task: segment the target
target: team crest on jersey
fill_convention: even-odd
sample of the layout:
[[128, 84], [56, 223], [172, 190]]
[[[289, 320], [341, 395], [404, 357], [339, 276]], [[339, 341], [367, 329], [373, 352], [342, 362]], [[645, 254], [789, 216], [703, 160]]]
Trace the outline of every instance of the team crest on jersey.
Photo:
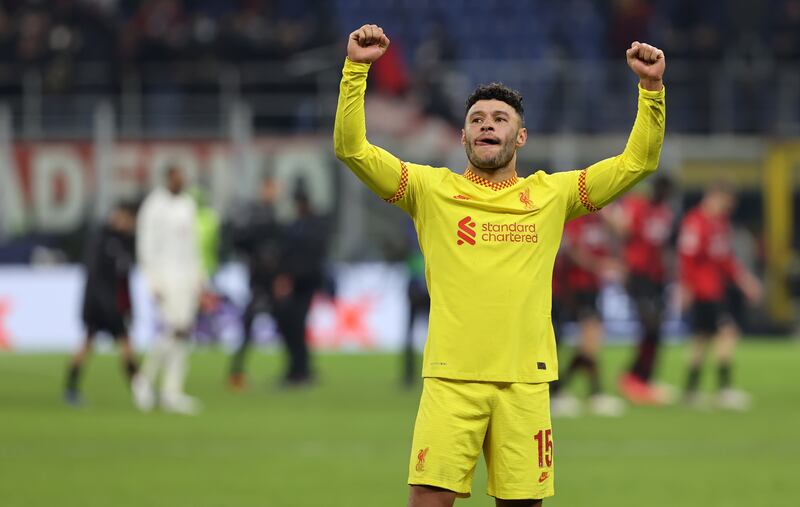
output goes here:
[[416, 472], [423, 472], [424, 470], [426, 456], [429, 450], [429, 447], [425, 447], [427, 448], [420, 449], [417, 455], [418, 460], [416, 466]]
[[533, 209], [533, 204], [530, 199], [530, 189], [526, 189], [519, 193], [519, 199], [525, 208], [526, 209]]

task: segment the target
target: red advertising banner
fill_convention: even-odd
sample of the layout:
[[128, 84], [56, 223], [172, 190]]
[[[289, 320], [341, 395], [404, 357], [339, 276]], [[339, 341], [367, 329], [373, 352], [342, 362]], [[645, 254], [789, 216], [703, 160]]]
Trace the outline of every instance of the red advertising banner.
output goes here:
[[124, 141], [102, 146], [88, 141], [68, 142], [20, 142], [14, 144], [10, 153], [0, 154], [0, 212], [7, 230], [65, 231], [76, 228], [89, 216], [105, 209], [120, 199], [137, 199], [162, 180], [163, 172], [168, 165], [177, 164], [185, 170], [189, 181], [207, 190], [213, 206], [223, 213], [233, 200], [253, 195], [260, 179], [268, 174], [289, 189], [300, 179], [304, 179], [314, 206], [320, 211], [330, 211], [334, 203], [333, 186], [333, 170], [335, 162], [327, 139], [301, 138], [271, 138], [256, 141], [246, 147], [238, 147], [222, 141]]

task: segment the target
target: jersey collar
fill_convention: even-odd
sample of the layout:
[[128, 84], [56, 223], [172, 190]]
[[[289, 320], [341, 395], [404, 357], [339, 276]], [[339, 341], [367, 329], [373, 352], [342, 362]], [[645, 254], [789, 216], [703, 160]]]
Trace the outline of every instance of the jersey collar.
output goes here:
[[510, 187], [517, 183], [520, 179], [515, 175], [510, 178], [499, 182], [492, 182], [476, 174], [467, 168], [463, 174], [463, 177], [474, 183], [491, 189], [497, 191]]

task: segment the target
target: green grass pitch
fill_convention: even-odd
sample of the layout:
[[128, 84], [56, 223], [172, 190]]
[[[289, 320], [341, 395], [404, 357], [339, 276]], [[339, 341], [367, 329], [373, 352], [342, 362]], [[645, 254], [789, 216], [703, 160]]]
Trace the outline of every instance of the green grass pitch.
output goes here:
[[[316, 387], [302, 391], [281, 391], [272, 387], [282, 362], [279, 354], [257, 353], [250, 358], [250, 388], [244, 393], [229, 393], [223, 382], [228, 358], [220, 352], [198, 350], [193, 356], [188, 391], [202, 399], [207, 409], [198, 417], [137, 413], [132, 407], [114, 355], [95, 356], [84, 378], [85, 406], [75, 410], [60, 401], [66, 356], [0, 354], [0, 504], [4, 507], [43, 506], [190, 507], [403, 506], [407, 499], [406, 473], [411, 434], [419, 391], [398, 388], [400, 358], [390, 355], [328, 355], [315, 358], [322, 382]], [[800, 506], [800, 343], [752, 340], [740, 346], [735, 373], [738, 384], [755, 394], [755, 408], [747, 413], [700, 412], [683, 407], [635, 408], [620, 419], [584, 418], [554, 421], [556, 467], [556, 497], [544, 503], [551, 506]], [[665, 380], [678, 385], [683, 377], [684, 348], [679, 346], [667, 348], [661, 365]], [[604, 352], [605, 370], [609, 386], [628, 358], [630, 349], [613, 346]], [[482, 463], [478, 465], [472, 497], [455, 505], [495, 505], [485, 494], [486, 474]], [[713, 385], [713, 372], [705, 371], [706, 386]]]

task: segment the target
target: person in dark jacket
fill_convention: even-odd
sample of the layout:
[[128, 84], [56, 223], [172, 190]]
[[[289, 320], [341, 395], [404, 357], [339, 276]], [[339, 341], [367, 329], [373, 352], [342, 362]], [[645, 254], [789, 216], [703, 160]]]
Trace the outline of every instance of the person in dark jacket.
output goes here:
[[277, 187], [273, 179], [265, 179], [261, 184], [257, 201], [243, 211], [232, 225], [231, 231], [233, 248], [245, 256], [249, 273], [250, 299], [243, 316], [243, 339], [232, 358], [228, 381], [230, 387], [236, 391], [245, 388], [245, 361], [253, 339], [253, 322], [259, 314], [272, 313], [273, 309], [272, 287], [278, 270], [278, 265], [281, 259], [282, 231], [276, 220], [274, 205], [277, 194]]
[[288, 364], [283, 380], [283, 386], [290, 387], [306, 385], [313, 381], [309, 350], [306, 340], [306, 320], [314, 293], [326, 287], [325, 263], [330, 225], [327, 219], [313, 212], [305, 189], [301, 184], [293, 196], [297, 212], [296, 219], [286, 227], [285, 239], [278, 272], [273, 282], [272, 291], [274, 303], [274, 316], [288, 353]]
[[81, 401], [79, 383], [83, 364], [91, 352], [93, 341], [98, 332], [104, 331], [110, 334], [118, 344], [124, 370], [129, 382], [137, 370], [135, 355], [130, 343], [128, 328], [131, 312], [131, 300], [129, 284], [129, 274], [134, 263], [135, 253], [134, 242], [136, 218], [136, 209], [133, 205], [125, 203], [116, 206], [107, 221], [91, 238], [87, 248], [85, 265], [87, 276], [84, 294], [82, 317], [86, 332], [86, 337], [79, 351], [74, 354], [69, 364], [65, 388], [65, 402], [77, 406]]

